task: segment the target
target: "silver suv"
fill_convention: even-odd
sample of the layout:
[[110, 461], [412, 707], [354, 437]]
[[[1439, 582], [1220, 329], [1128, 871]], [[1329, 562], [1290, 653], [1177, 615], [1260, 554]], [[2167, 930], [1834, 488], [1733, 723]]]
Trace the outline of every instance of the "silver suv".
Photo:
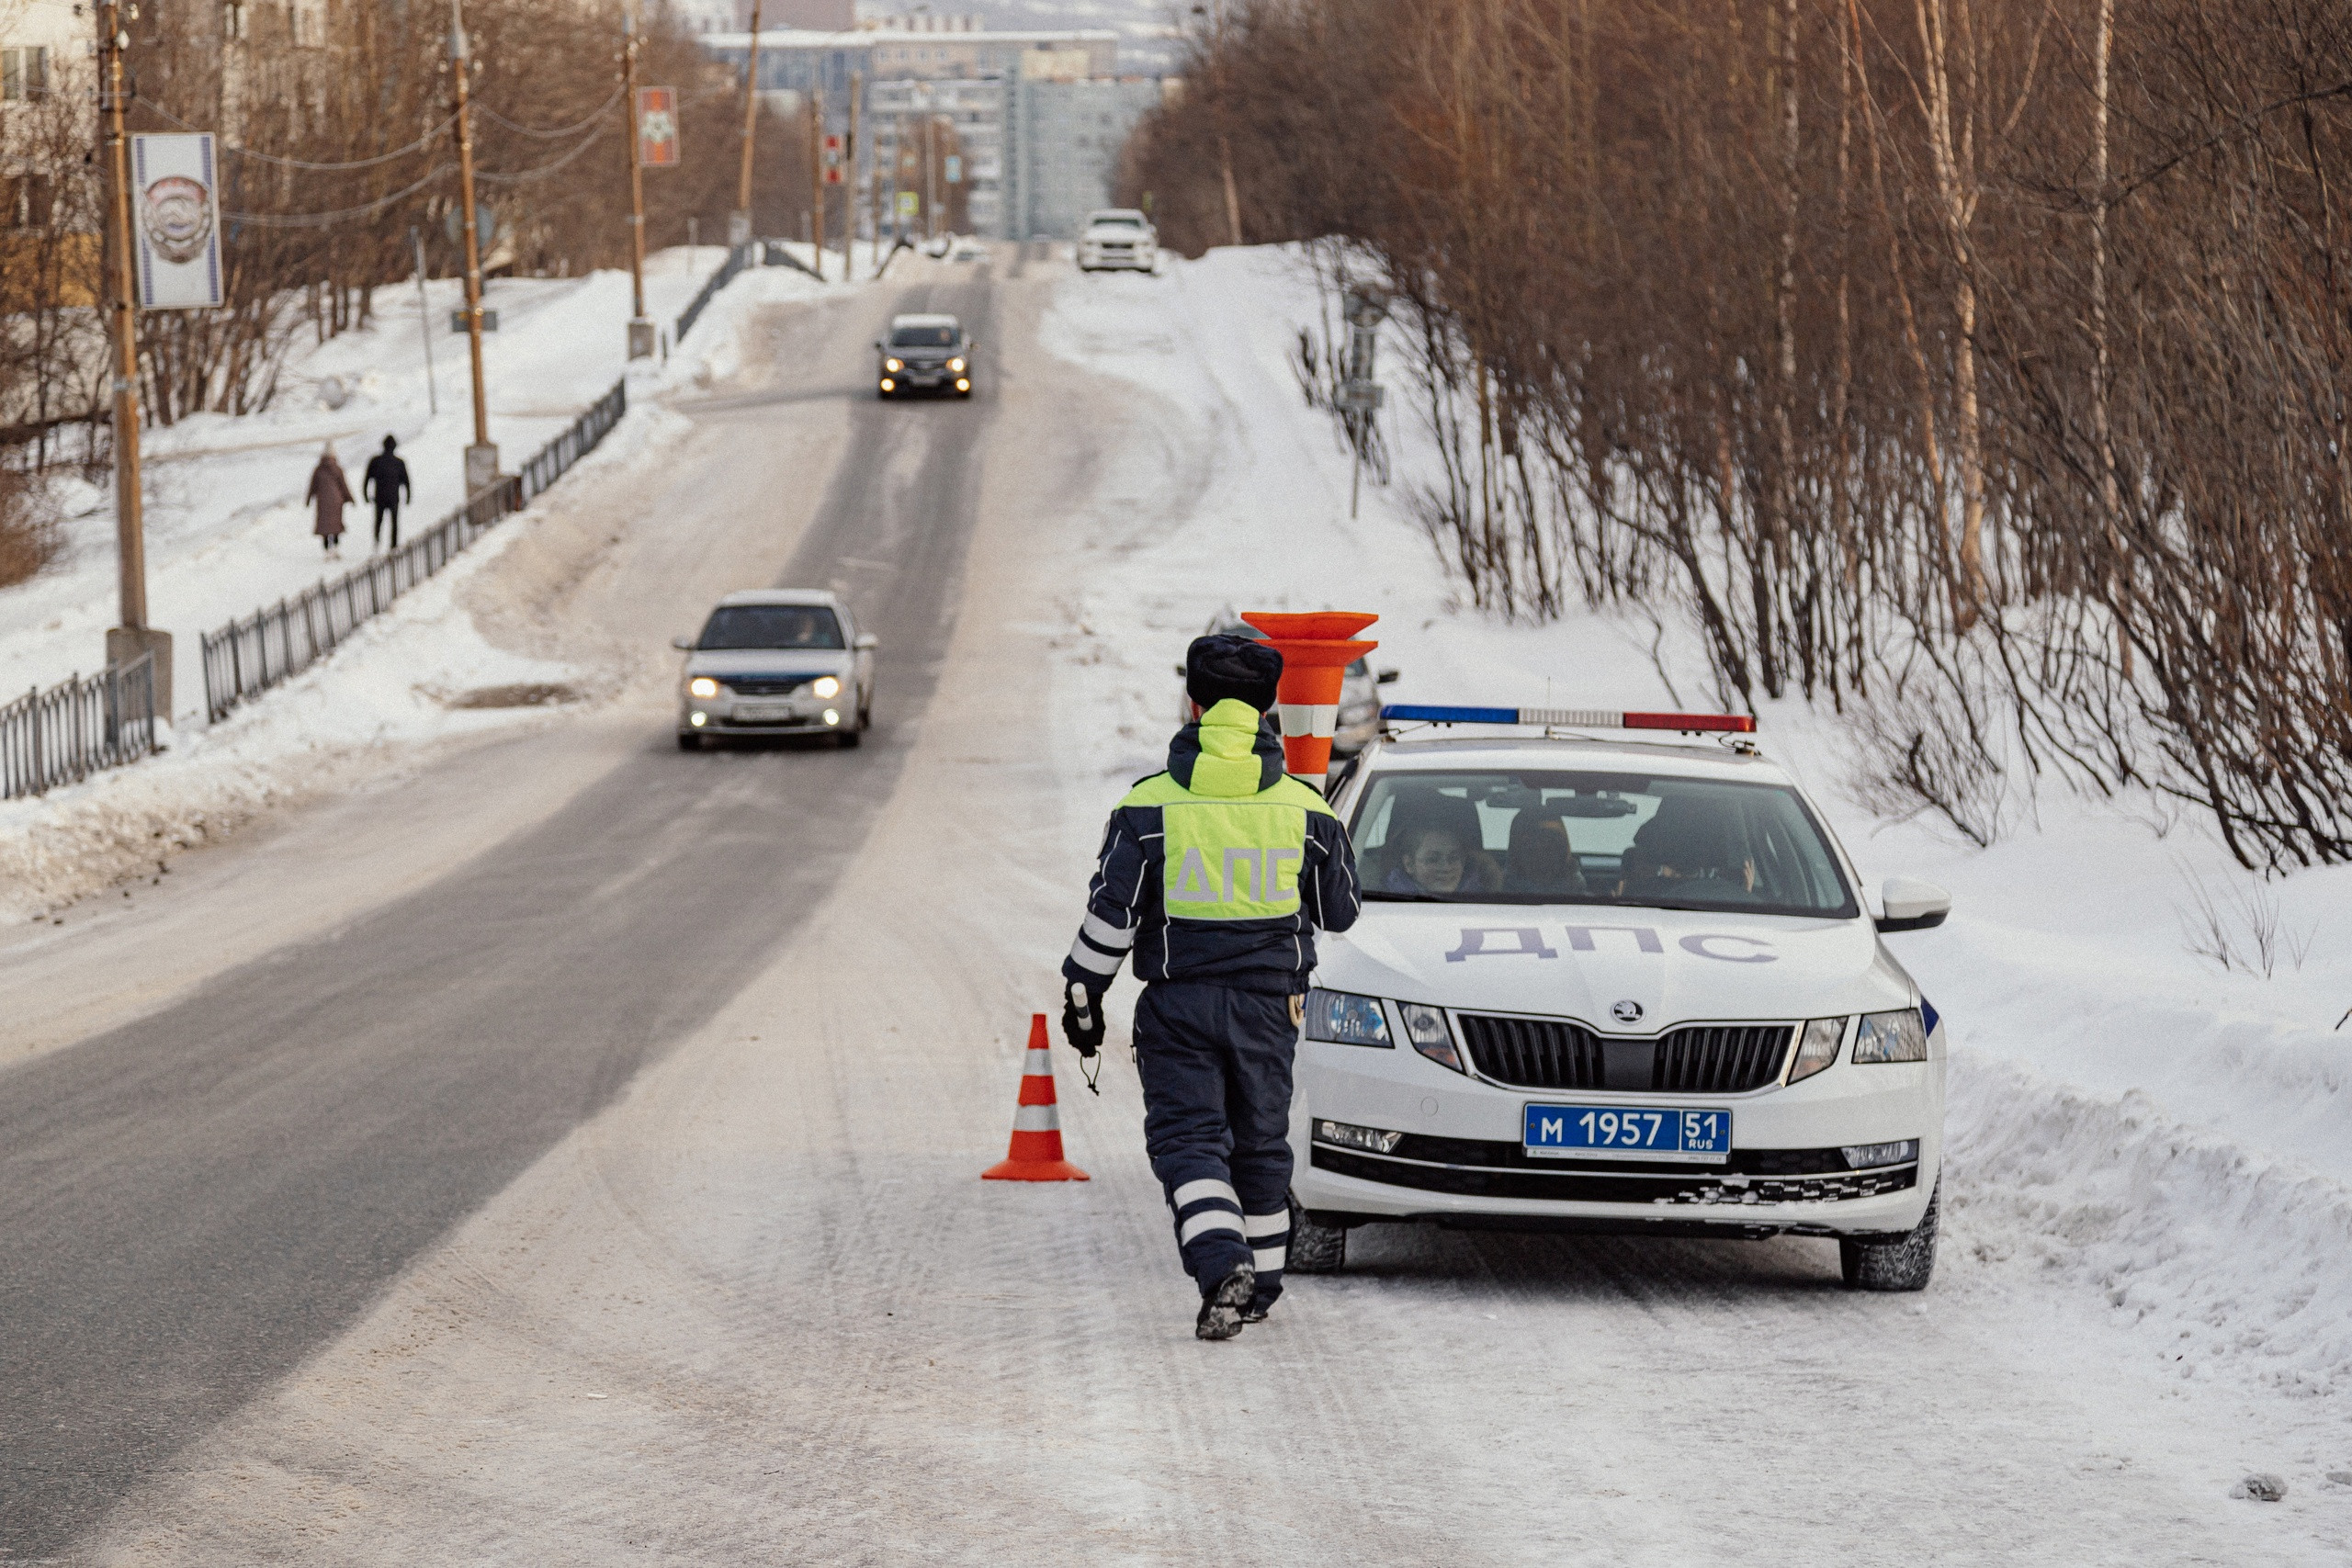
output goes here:
[[871, 720], [876, 637], [857, 631], [850, 610], [829, 592], [810, 590], [756, 590], [729, 593], [715, 607], [698, 637], [674, 638], [672, 645], [688, 655], [680, 678], [679, 748], [697, 750], [715, 738], [826, 733], [843, 748], [857, 747]]

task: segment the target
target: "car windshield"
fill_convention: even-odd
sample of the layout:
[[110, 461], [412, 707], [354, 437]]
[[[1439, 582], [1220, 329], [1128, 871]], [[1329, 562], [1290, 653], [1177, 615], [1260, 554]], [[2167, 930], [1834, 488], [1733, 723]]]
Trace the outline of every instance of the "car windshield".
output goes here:
[[702, 649], [842, 649], [844, 646], [839, 622], [832, 609], [819, 605], [739, 605], [718, 608], [711, 615], [695, 645]]
[[1817, 823], [1795, 790], [1780, 785], [1605, 773], [1490, 771], [1451, 773], [1393, 770], [1369, 779], [1351, 825], [1367, 898], [1536, 904], [1597, 904], [1839, 918], [1855, 917], [1860, 908]]
[[1094, 216], [1090, 221], [1090, 226], [1097, 228], [1111, 227], [1121, 227], [1139, 230], [1143, 226], [1141, 219], [1131, 214], [1116, 213], [1102, 213]]
[[946, 326], [926, 325], [922, 326], [899, 326], [892, 331], [891, 346], [902, 348], [952, 348], [957, 340], [957, 328]]

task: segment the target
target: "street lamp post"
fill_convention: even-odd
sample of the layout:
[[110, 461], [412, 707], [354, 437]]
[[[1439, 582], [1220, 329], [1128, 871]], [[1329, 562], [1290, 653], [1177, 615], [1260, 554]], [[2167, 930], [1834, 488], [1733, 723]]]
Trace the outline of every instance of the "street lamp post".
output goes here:
[[153, 653], [155, 712], [168, 720], [172, 708], [172, 642], [169, 635], [147, 626], [136, 310], [128, 141], [122, 116], [126, 92], [123, 55], [129, 42], [121, 0], [108, 0], [97, 7], [104, 136], [108, 176], [112, 184], [111, 221], [114, 231], [111, 321], [115, 359], [112, 391], [119, 557], [119, 626], [107, 630], [106, 648], [108, 666], [126, 664], [144, 653]]
[[495, 483], [499, 476], [499, 453], [489, 438], [483, 359], [481, 246], [475, 190], [469, 107], [470, 57], [458, 0], [451, 0], [450, 64], [455, 85], [455, 115], [459, 164], [461, 219], [465, 267], [465, 309], [469, 347], [474, 438], [464, 453], [465, 492], [469, 498]]
[[628, 326], [628, 354], [629, 360], [650, 357], [654, 352], [654, 327], [646, 312], [643, 276], [645, 249], [640, 130], [635, 63], [639, 46], [632, 6], [625, 6], [623, 15], [625, 31], [623, 59], [631, 200], [631, 251], [632, 315]]
[[749, 55], [745, 81], [745, 101], [737, 210], [729, 217], [729, 247], [738, 247], [749, 243], [752, 235], [752, 191], [755, 140], [758, 84], [757, 79], [762, 15], [761, 0], [752, 0], [750, 20]]

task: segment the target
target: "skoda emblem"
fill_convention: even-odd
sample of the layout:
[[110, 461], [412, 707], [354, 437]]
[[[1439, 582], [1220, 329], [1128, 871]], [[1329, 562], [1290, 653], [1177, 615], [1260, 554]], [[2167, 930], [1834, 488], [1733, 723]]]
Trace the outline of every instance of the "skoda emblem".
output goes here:
[[1639, 1022], [1644, 1018], [1644, 1009], [1640, 1003], [1632, 999], [1624, 999], [1614, 1003], [1611, 1010], [1614, 1020], [1622, 1024], [1632, 1025]]

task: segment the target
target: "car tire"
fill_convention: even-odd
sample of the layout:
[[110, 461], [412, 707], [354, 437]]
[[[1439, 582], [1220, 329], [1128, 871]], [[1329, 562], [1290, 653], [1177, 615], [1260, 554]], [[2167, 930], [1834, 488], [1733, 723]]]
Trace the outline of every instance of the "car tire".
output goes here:
[[842, 750], [858, 749], [863, 743], [863, 727], [854, 725], [848, 728], [836, 731], [835, 738], [837, 749]]
[[1933, 1273], [1939, 1228], [1940, 1179], [1919, 1224], [1905, 1235], [1883, 1241], [1867, 1242], [1840, 1237], [1839, 1246], [1843, 1282], [1850, 1290], [1883, 1292], [1912, 1292], [1925, 1290]]
[[1285, 1266], [1287, 1272], [1308, 1274], [1335, 1274], [1344, 1270], [1348, 1233], [1343, 1227], [1317, 1224], [1293, 1200], [1290, 1212], [1291, 1229]]
[[683, 751], [692, 752], [701, 750], [703, 737], [697, 734], [681, 731], [677, 734], [676, 739], [678, 749]]

